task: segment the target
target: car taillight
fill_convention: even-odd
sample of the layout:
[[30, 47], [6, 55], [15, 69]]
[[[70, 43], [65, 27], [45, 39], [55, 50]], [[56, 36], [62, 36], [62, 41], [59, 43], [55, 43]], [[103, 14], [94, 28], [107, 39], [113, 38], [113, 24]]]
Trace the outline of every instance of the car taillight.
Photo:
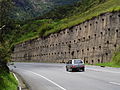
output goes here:
[[77, 67], [73, 65], [72, 68], [76, 68]]
[[84, 67], [84, 65], [79, 66], [82, 67]]

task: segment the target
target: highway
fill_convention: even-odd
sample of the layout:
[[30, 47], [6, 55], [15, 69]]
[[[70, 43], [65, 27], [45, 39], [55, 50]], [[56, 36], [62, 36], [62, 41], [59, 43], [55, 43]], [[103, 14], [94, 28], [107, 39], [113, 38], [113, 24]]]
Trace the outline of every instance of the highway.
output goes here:
[[[9, 68], [12, 69], [13, 69], [13, 71], [19, 74], [26, 82], [29, 85], [30, 89], [31, 90], [120, 90], [120, 68], [115, 68], [105, 67], [105, 68], [97, 66], [86, 65], [86, 67], [85, 72], [67, 72], [65, 68], [65, 64], [61, 64], [43, 63], [15, 63], [14, 65], [10, 65]], [[16, 68], [13, 67], [16, 66]]]

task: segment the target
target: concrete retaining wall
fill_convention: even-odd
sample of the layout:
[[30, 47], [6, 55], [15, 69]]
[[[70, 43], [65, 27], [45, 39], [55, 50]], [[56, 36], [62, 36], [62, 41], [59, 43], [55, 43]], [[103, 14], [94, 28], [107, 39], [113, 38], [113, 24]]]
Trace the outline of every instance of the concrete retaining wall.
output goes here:
[[115, 51], [120, 47], [120, 12], [111, 12], [113, 13], [109, 13], [103, 14], [97, 17], [95, 17], [90, 20], [84, 22], [80, 24], [67, 29], [63, 30], [58, 33], [51, 34], [45, 38], [38, 38], [31, 40], [25, 42], [20, 44], [16, 45], [12, 57], [14, 61], [30, 61], [49, 62], [65, 62], [70, 59], [73, 58], [78, 58], [82, 59], [87, 63], [92, 64], [111, 61], [112, 56]]

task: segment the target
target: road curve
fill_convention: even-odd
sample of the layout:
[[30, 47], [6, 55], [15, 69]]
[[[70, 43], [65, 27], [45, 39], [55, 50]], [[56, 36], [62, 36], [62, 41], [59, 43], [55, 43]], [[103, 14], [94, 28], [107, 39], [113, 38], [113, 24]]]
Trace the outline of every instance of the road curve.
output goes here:
[[120, 68], [104, 68], [96, 66], [86, 66], [86, 68], [85, 72], [69, 72], [65, 71], [65, 64], [61, 64], [43, 63], [15, 63], [16, 68], [15, 69], [12, 65], [8, 67], [23, 77], [26, 82], [30, 87], [31, 90], [120, 90]]

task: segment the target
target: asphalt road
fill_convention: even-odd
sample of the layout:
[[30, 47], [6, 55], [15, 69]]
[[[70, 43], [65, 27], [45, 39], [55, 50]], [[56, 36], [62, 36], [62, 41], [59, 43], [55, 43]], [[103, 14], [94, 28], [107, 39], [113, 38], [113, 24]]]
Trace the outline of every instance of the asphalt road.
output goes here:
[[65, 71], [65, 64], [59, 64], [35, 63], [15, 63], [16, 68], [15, 69], [12, 65], [10, 66], [9, 67], [22, 76], [26, 82], [30, 87], [31, 90], [120, 90], [120, 68], [110, 68], [106, 67], [104, 68], [96, 66], [86, 66], [86, 68], [85, 72], [69, 72]]

